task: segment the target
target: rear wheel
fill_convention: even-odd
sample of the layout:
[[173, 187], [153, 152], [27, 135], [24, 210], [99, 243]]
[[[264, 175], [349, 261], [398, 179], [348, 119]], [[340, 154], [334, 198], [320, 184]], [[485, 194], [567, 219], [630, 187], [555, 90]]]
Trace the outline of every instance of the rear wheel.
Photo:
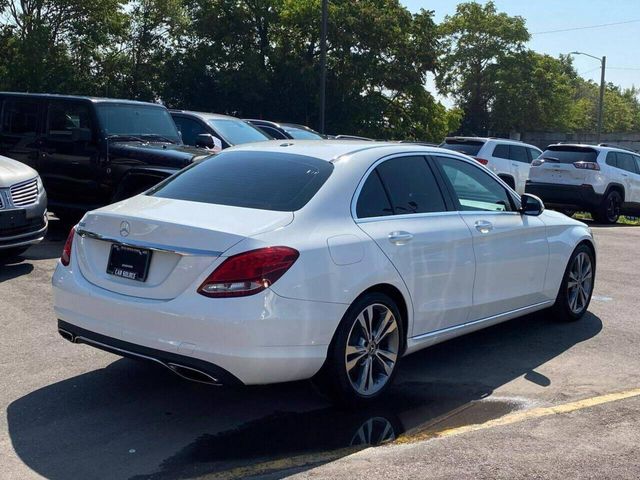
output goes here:
[[363, 296], [350, 307], [341, 322], [329, 350], [326, 363], [316, 380], [320, 387], [335, 400], [343, 404], [352, 405], [370, 401], [382, 395], [392, 382], [395, 376], [401, 351], [404, 332], [399, 311], [394, 301], [386, 295], [379, 293], [371, 293]]
[[609, 224], [615, 224], [618, 220], [620, 216], [620, 210], [622, 203], [622, 197], [617, 190], [611, 190], [605, 197], [600, 207], [592, 214], [594, 218], [598, 223]]
[[576, 321], [583, 317], [587, 310], [592, 296], [595, 276], [595, 259], [592, 251], [587, 245], [583, 244], [578, 246], [572, 255], [568, 263], [556, 301], [553, 307], [554, 314], [559, 320], [570, 321]]

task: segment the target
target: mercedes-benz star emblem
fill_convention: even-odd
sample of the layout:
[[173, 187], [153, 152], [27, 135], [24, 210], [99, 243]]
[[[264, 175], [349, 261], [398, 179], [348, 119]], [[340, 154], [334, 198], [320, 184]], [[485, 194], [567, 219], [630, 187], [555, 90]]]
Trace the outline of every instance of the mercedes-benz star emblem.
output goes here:
[[122, 221], [120, 227], [120, 234], [122, 237], [126, 237], [129, 235], [130, 231], [130, 224], [126, 221]]

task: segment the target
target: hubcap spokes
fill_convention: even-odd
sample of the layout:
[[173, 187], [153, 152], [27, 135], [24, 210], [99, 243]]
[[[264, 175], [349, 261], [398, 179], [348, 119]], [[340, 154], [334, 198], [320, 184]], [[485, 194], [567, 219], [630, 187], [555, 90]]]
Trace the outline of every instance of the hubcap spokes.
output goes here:
[[580, 252], [575, 258], [570, 270], [567, 288], [567, 295], [569, 307], [573, 313], [578, 314], [582, 312], [586, 307], [588, 303], [593, 285], [593, 271], [591, 259], [588, 254], [584, 252]]
[[345, 352], [345, 360], [347, 375], [352, 386], [359, 394], [368, 396], [376, 393], [388, 382], [397, 361], [400, 343], [397, 320], [390, 309], [382, 304], [373, 304], [364, 309], [357, 317], [350, 331]]

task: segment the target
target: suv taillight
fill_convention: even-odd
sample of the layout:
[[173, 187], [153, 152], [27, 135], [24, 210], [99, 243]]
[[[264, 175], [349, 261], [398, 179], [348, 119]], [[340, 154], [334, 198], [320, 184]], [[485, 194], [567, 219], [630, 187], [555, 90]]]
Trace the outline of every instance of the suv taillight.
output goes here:
[[60, 260], [63, 266], [67, 266], [70, 264], [71, 254], [73, 242], [76, 230], [75, 226], [72, 227], [66, 240]]
[[489, 160], [481, 158], [477, 157], [473, 157], [475, 160], [483, 165], [487, 165]]
[[541, 166], [544, 162], [544, 159], [541, 159], [540, 158], [532, 160], [531, 165], [531, 167]]
[[208, 297], [235, 297], [252, 295], [264, 290], [275, 282], [292, 266], [299, 256], [299, 251], [288, 247], [278, 246], [253, 250], [229, 257], [213, 271], [198, 289], [198, 293]]
[[589, 162], [579, 161], [581, 162], [576, 162], [573, 164], [575, 168], [582, 169], [592, 170], [596, 170], [599, 171], [600, 167], [598, 163], [596, 162]]

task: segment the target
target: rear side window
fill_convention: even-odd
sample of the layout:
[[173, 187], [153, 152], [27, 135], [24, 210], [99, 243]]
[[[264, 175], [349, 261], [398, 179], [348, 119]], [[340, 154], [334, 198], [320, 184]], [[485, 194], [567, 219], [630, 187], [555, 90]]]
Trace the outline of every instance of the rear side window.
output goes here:
[[631, 154], [625, 153], [617, 152], [617, 167], [629, 172], [633, 173], [637, 173], [635, 167], [636, 167], [634, 159]]
[[495, 148], [493, 152], [493, 157], [508, 159], [510, 158], [509, 155], [509, 146], [505, 144], [500, 144], [495, 146]]
[[640, 156], [638, 156], [634, 155], [634, 159], [636, 163], [636, 167], [638, 172], [640, 173]]
[[463, 153], [472, 156], [476, 156], [485, 143], [485, 141], [481, 140], [471, 140], [463, 139], [447, 138], [444, 143], [440, 145], [443, 148]]
[[296, 211], [303, 207], [317, 192], [329, 177], [334, 168], [330, 162], [306, 156], [268, 152], [223, 152], [200, 163], [181, 171], [149, 192], [151, 196], [205, 203], [275, 211]]
[[510, 145], [510, 158], [515, 161], [523, 163], [531, 163], [525, 147], [516, 145]]
[[36, 136], [38, 129], [39, 103], [35, 101], [26, 99], [5, 99], [4, 106], [2, 112], [2, 129], [3, 133], [24, 136]]
[[85, 104], [73, 102], [53, 102], [49, 104], [47, 116], [47, 134], [51, 137], [63, 140], [67, 139], [71, 140], [80, 136], [86, 139], [92, 138], [93, 124], [89, 106]]
[[392, 215], [393, 211], [388, 197], [381, 182], [378, 172], [375, 169], [369, 176], [365, 182], [358, 198], [356, 209], [357, 218], [365, 218]]
[[610, 152], [607, 154], [606, 161], [607, 165], [611, 166], [616, 167], [618, 166], [617, 161], [617, 154], [614, 152]]
[[414, 157], [399, 157], [388, 160], [380, 164], [377, 169], [381, 179], [389, 195], [392, 205], [395, 214], [403, 214], [437, 212], [446, 211], [445, 203], [434, 176], [424, 157], [416, 156]]
[[572, 164], [578, 162], [596, 162], [597, 156], [598, 155], [597, 151], [589, 147], [571, 146], [551, 146], [540, 155], [546, 161], [558, 163]]

